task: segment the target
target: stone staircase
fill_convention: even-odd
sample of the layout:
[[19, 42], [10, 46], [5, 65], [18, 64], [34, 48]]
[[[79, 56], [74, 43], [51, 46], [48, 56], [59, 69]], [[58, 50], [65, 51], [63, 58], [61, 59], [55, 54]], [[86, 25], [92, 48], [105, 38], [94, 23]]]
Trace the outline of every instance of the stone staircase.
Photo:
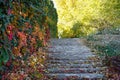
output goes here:
[[47, 53], [48, 57], [45, 64], [46, 68], [46, 72], [45, 74], [48, 78], [50, 80], [104, 80], [104, 74], [102, 73], [105, 69], [105, 67], [103, 66], [101, 61], [96, 54], [92, 53], [89, 48], [84, 45], [80, 39], [76, 38], [71, 38], [73, 39], [51, 39], [50, 42], [51, 47], [49, 47]]

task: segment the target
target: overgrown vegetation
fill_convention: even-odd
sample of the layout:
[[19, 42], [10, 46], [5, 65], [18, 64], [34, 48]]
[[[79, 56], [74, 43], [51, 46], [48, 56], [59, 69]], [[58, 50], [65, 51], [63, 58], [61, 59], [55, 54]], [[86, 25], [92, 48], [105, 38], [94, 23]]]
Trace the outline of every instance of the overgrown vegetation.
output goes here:
[[[120, 79], [120, 73], [119, 75], [120, 71], [120, 64], [119, 66], [120, 62], [120, 27], [116, 27], [112, 28], [106, 28], [102, 30], [95, 34], [93, 34], [90, 36], [88, 36], [87, 41], [87, 45], [91, 48], [92, 48], [93, 51], [97, 53], [97, 54], [101, 56], [101, 59], [103, 59], [103, 63], [105, 63], [108, 67], [109, 65], [109, 71], [107, 75], [108, 78], [113, 79], [115, 80]], [[119, 73], [116, 73], [117, 72]]]
[[55, 10], [54, 5], [52, 1], [50, 0], [49, 2], [45, 3], [47, 5], [45, 9], [47, 13], [48, 17], [47, 15], [47, 21], [49, 26], [50, 32], [50, 37], [53, 38], [57, 38], [58, 36], [58, 28], [57, 27], [58, 17], [56, 9]]
[[114, 27], [112, 28], [106, 28], [100, 31], [95, 34], [89, 35], [87, 38], [88, 41], [92, 42], [92, 46], [94, 46], [101, 54], [102, 55], [111, 56], [120, 55], [120, 46], [119, 48], [120, 44], [120, 34], [119, 36], [120, 32], [120, 27], [115, 27], [117, 28]]
[[40, 79], [44, 77], [42, 73], [44, 71], [43, 67], [44, 69], [43, 63], [45, 59], [45, 54], [42, 48], [43, 46], [47, 46], [47, 42], [49, 39], [51, 33], [51, 36], [56, 37], [57, 33], [57, 27], [56, 29], [57, 19], [57, 14], [52, 1], [50, 0], [0, 0], [0, 79], [3, 80], [23, 80], [36, 79], [34, 80]]

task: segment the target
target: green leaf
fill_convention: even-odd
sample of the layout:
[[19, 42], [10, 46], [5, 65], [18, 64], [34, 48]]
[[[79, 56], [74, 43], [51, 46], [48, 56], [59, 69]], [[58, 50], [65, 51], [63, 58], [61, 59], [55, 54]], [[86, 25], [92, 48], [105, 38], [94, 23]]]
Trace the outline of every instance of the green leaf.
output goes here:
[[15, 58], [10, 48], [9, 47], [8, 51], [12, 58], [12, 59], [16, 59]]
[[9, 59], [9, 55], [7, 51], [3, 46], [0, 50], [1, 54], [0, 57], [0, 61], [6, 63]]

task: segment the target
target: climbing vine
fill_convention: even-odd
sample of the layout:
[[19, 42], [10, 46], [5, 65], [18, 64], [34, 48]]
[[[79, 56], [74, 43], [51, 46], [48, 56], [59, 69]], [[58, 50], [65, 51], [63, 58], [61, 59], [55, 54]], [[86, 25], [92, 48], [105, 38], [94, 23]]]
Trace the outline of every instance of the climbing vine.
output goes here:
[[[48, 24], [48, 9], [45, 9], [48, 7], [52, 5], [50, 0], [0, 0], [0, 78], [3, 80], [7, 79], [8, 77], [9, 76], [10, 80], [22, 80], [29, 76], [30, 74], [33, 76], [30, 78], [38, 79], [43, 75], [39, 74], [37, 74], [43, 72], [42, 71], [43, 65], [40, 63], [43, 63], [45, 55], [43, 50], [40, 48], [43, 46], [47, 46], [47, 41], [49, 40], [50, 36], [50, 27]], [[22, 71], [20, 72], [21, 73], [16, 73], [16, 71]], [[12, 71], [10, 73], [10, 70], [14, 70]], [[25, 68], [23, 69], [21, 70], [21, 68]], [[26, 68], [27, 66], [27, 69], [24, 69]], [[34, 73], [34, 74], [32, 74], [30, 73]], [[22, 73], [23, 70], [24, 72]], [[9, 75], [8, 74], [9, 72]]]

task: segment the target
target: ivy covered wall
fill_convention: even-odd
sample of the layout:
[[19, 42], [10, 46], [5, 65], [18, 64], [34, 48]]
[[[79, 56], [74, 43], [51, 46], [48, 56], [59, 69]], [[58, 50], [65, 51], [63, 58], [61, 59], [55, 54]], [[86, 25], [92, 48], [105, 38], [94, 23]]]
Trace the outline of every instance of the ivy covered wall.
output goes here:
[[[57, 35], [57, 26], [56, 28], [57, 20], [57, 14], [52, 1], [50, 0], [0, 0], [0, 78], [4, 79], [2, 80], [7, 79], [2, 75], [6, 75], [6, 72], [9, 73], [9, 70], [14, 70], [12, 74], [14, 74], [14, 71], [17, 70], [19, 71], [19, 66], [28, 66], [34, 70], [39, 71], [39, 70], [41, 67], [41, 60], [42, 62], [44, 58], [39, 57], [43, 55], [43, 53], [40, 47], [47, 46], [47, 43], [50, 37], [56, 37]], [[28, 72], [27, 74], [35, 73], [34, 72], [34, 71], [32, 72]], [[15, 80], [17, 79], [9, 79], [11, 80]], [[21, 64], [24, 62], [25, 65]], [[17, 80], [18, 80], [22, 80], [18, 78]], [[40, 63], [36, 63], [36, 61], [38, 62]], [[37, 59], [34, 61], [32, 60]], [[38, 78], [37, 76], [36, 80]], [[35, 75], [34, 77], [36, 77]], [[35, 66], [36, 65], [38, 66]]]

